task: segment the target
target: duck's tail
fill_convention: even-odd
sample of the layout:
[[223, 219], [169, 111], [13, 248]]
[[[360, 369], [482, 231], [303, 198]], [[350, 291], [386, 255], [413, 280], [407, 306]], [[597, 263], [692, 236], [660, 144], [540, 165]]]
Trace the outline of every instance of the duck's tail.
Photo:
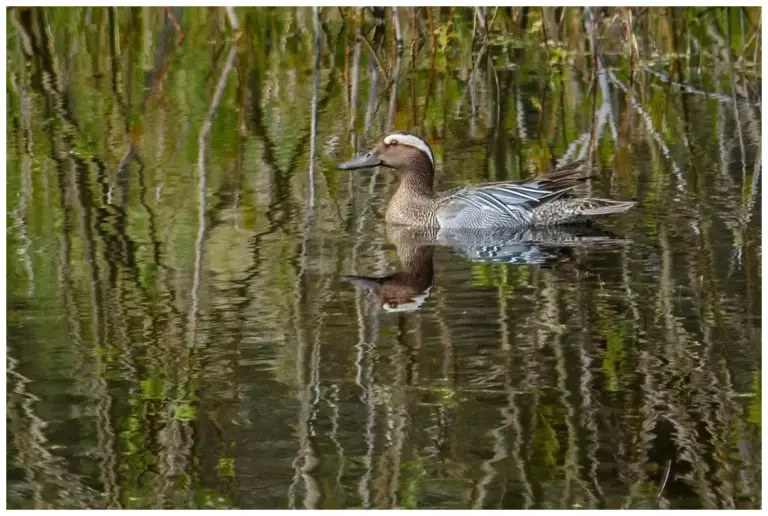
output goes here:
[[595, 198], [561, 198], [541, 205], [533, 210], [532, 225], [544, 225], [577, 223], [597, 217], [625, 212], [636, 205], [636, 201], [618, 201]]
[[636, 201], [616, 201], [604, 199], [585, 199], [585, 201], [589, 201], [589, 206], [584, 208], [581, 215], [585, 217], [592, 217], [621, 213], [630, 209], [636, 205]]

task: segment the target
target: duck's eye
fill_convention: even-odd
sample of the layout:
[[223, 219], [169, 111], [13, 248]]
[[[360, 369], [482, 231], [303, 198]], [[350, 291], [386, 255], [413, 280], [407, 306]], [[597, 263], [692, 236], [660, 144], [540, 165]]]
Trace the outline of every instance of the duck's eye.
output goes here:
[[399, 142], [395, 139], [393, 139], [389, 141], [388, 145], [391, 146], [397, 146]]

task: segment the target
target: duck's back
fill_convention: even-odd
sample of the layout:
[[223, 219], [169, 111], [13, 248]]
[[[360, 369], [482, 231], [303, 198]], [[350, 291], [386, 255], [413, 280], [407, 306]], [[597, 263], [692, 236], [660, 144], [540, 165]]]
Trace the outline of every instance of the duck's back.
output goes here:
[[559, 199], [583, 179], [583, 162], [576, 162], [539, 177], [521, 181], [488, 183], [458, 188], [444, 192], [437, 197], [436, 219], [441, 227], [450, 228], [519, 227], [532, 224], [536, 222], [535, 212], [543, 206]]

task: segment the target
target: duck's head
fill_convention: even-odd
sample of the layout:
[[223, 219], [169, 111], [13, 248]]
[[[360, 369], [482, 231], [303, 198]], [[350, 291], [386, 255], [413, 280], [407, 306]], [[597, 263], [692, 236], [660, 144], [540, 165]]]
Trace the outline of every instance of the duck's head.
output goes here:
[[373, 148], [361, 155], [339, 165], [339, 169], [350, 170], [382, 166], [402, 171], [415, 170], [434, 172], [434, 156], [428, 143], [420, 137], [409, 133], [395, 132], [386, 136]]

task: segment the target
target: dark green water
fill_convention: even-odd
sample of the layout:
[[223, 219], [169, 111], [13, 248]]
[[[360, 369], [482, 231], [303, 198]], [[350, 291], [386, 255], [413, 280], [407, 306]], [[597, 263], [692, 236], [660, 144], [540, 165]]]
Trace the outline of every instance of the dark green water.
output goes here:
[[[601, 18], [599, 71], [593, 75], [580, 8], [564, 12], [561, 45], [542, 46], [533, 9], [520, 35], [520, 19], [500, 10], [487, 45], [472, 44], [473, 10], [440, 11], [430, 22], [448, 46], [432, 53], [429, 39], [411, 60], [411, 10], [400, 9], [406, 55], [396, 60], [389, 8], [382, 35], [366, 11], [364, 33], [371, 45], [357, 42], [353, 10], [324, 9], [318, 48], [311, 9], [237, 9], [240, 30], [235, 41], [225, 9], [173, 9], [184, 39], [159, 7], [9, 10], [7, 45], [7, 507], [14, 508], [755, 508], [761, 505], [761, 183], [761, 109], [750, 50], [739, 63], [706, 38], [708, 23], [725, 32], [714, 12], [697, 18], [678, 12], [690, 36], [674, 39], [666, 10], [652, 10], [636, 22], [641, 65], [632, 79], [624, 46], [611, 40], [611, 18]], [[339, 172], [335, 166], [393, 129], [417, 131], [429, 140], [436, 155], [438, 187], [531, 177], [562, 158], [591, 157], [593, 195], [640, 201], [632, 212], [605, 220], [600, 227], [627, 242], [549, 248], [558, 258], [546, 264], [473, 261], [459, 245], [424, 245], [393, 234], [383, 217], [397, 178], [385, 170]], [[343, 279], [344, 275], [382, 276], [414, 268], [434, 271], [434, 284], [420, 310], [388, 314], [376, 299]], [[655, 72], [677, 74], [689, 91], [660, 80]]]

